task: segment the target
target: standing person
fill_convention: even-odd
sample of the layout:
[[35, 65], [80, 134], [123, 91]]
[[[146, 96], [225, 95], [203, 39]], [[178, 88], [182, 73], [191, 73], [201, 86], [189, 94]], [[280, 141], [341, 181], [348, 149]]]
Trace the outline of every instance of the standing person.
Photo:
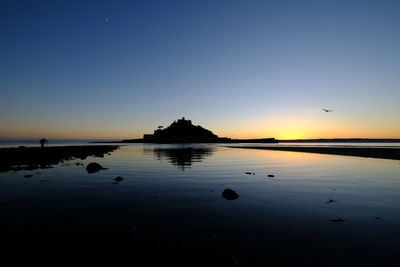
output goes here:
[[40, 141], [41, 147], [44, 147], [45, 142], [46, 144], [46, 139], [44, 138], [43, 137]]

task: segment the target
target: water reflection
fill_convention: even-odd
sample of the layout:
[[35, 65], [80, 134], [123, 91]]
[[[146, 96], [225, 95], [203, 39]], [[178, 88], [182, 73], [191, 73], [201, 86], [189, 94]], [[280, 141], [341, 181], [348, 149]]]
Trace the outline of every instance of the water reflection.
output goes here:
[[[3, 266], [29, 266], [33, 263], [39, 266], [50, 266], [61, 258], [66, 259], [65, 266], [78, 262], [113, 265], [163, 265], [170, 262], [177, 266], [186, 266], [195, 261], [195, 266], [263, 266], [267, 264], [271, 266], [398, 266], [398, 245], [400, 241], [400, 178], [400, 166], [397, 161], [294, 152], [226, 148], [219, 145], [155, 145], [129, 144], [113, 152], [110, 157], [97, 158], [96, 162], [109, 169], [89, 175], [82, 166], [71, 165], [67, 166], [59, 165], [36, 172], [25, 171], [0, 173], [0, 225], [2, 262], [17, 262]], [[94, 159], [76, 160], [87, 166]], [[236, 194], [226, 194], [225, 188], [233, 190]], [[181, 171], [194, 164], [194, 170]], [[29, 180], [23, 176], [34, 174]], [[256, 175], [246, 175], [247, 170]], [[14, 257], [18, 252], [22, 257]]]
[[182, 171], [186, 168], [190, 167], [193, 163], [198, 162], [202, 162], [206, 156], [211, 156], [214, 151], [214, 147], [186, 147], [184, 148], [154, 148], [153, 151], [154, 155], [156, 156], [158, 160], [168, 160], [172, 164], [178, 167]]

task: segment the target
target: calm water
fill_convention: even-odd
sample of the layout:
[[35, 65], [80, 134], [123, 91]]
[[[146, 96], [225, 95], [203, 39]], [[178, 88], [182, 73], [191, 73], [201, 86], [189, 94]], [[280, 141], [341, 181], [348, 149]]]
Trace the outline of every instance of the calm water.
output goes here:
[[[138, 145], [126, 145], [106, 157], [67, 161], [50, 169], [0, 173], [0, 223], [3, 240], [0, 254], [16, 266], [35, 266], [60, 264], [59, 259], [65, 259], [64, 264], [72, 264], [83, 254], [88, 262], [109, 262], [121, 266], [138, 263], [142, 266], [164, 266], [168, 263], [177, 265], [220, 266], [345, 266], [400, 266], [400, 256], [398, 246], [400, 239], [400, 161], [290, 152], [235, 149], [217, 145], [180, 146], [176, 145]], [[109, 169], [88, 175], [84, 167], [91, 162], [97, 162]], [[221, 194], [227, 187], [240, 194], [237, 200], [225, 200]], [[120, 175], [125, 179], [117, 184], [112, 179]], [[344, 218], [345, 222], [332, 222], [336, 217]], [[33, 174], [32, 178], [23, 178], [27, 174]]]

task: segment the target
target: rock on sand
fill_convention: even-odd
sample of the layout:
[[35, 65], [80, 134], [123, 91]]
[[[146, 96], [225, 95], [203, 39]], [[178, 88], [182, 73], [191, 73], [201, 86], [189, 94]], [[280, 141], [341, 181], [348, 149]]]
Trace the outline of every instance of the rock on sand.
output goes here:
[[228, 200], [234, 200], [238, 198], [239, 196], [236, 192], [231, 189], [225, 189], [222, 194], [222, 197]]
[[104, 170], [108, 168], [103, 168], [100, 164], [96, 163], [89, 163], [86, 168], [86, 169], [89, 174], [97, 172], [101, 170]]

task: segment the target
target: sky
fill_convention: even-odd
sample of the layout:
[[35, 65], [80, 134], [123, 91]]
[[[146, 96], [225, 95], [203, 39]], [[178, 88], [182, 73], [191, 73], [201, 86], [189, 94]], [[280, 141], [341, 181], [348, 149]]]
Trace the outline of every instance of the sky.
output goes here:
[[[349, 0], [281, 1], [190, 0], [184, 1], [40, 1], [1, 0], [0, 6], [0, 138], [97, 139], [114, 139], [139, 138], [145, 133], [151, 133], [160, 125], [166, 126], [182, 116], [222, 137], [243, 138], [273, 137], [281, 139], [315, 138], [400, 138], [400, 1], [353, 1]], [[323, 108], [332, 109], [328, 114]]]

